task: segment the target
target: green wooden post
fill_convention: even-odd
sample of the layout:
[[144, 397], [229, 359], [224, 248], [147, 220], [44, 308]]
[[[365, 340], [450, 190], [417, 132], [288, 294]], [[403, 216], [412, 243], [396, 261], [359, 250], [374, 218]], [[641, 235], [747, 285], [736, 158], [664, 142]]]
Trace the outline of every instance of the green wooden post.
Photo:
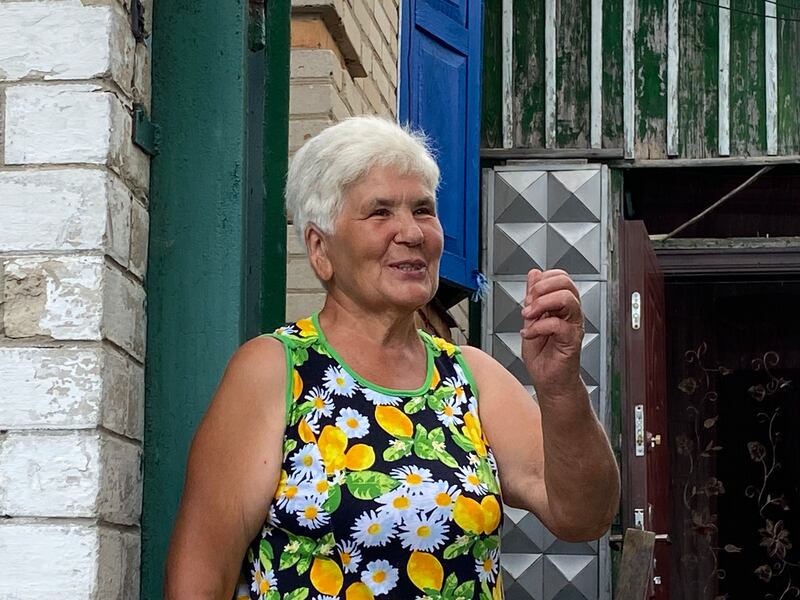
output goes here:
[[242, 0], [220, 3], [207, 0], [176, 0], [155, 3], [153, 34], [153, 119], [161, 128], [160, 154], [152, 161], [148, 282], [148, 349], [146, 361], [146, 387], [141, 598], [160, 599], [165, 555], [183, 484], [185, 462], [191, 438], [229, 358], [242, 341], [241, 325], [243, 241], [242, 214], [244, 201], [245, 101], [246, 3]]
[[262, 305], [261, 318], [262, 332], [270, 331], [284, 323], [286, 308], [286, 215], [284, 205], [285, 178], [288, 164], [289, 84], [291, 7], [289, 2], [268, 2], [266, 4], [266, 48], [264, 134], [264, 183], [265, 193], [263, 230]]

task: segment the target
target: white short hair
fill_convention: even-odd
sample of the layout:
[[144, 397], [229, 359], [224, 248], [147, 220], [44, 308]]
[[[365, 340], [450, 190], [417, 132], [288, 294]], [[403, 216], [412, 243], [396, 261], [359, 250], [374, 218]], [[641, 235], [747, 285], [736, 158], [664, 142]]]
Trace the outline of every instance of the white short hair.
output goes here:
[[334, 223], [341, 211], [346, 190], [374, 167], [395, 167], [401, 175], [413, 174], [421, 176], [424, 184], [434, 196], [439, 183], [440, 172], [432, 153], [426, 136], [421, 132], [402, 127], [396, 123], [380, 117], [362, 116], [350, 118], [326, 129], [303, 145], [294, 156], [287, 174], [286, 195], [286, 207], [293, 220], [298, 237], [303, 240], [307, 224], [312, 223], [326, 233], [334, 234]]

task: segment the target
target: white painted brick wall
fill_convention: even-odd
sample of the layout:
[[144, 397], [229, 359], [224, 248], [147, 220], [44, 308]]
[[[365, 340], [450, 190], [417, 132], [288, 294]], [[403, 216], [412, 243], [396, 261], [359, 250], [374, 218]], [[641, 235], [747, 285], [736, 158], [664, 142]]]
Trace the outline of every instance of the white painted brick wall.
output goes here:
[[[73, 599], [139, 599], [141, 480], [144, 393], [145, 319], [143, 281], [147, 264], [149, 158], [132, 143], [132, 104], [150, 105], [150, 50], [131, 36], [129, 0], [30, 0], [14, 2], [0, 1], [0, 513], [6, 517], [0, 521], [0, 600], [56, 596]], [[151, 28], [152, 0], [144, 0], [146, 29]]]
[[95, 598], [105, 600], [131, 600], [138, 598], [140, 545], [137, 533], [92, 525], [87, 525], [35, 522], [21, 519], [0, 523], [0, 554], [3, 558], [3, 570], [0, 574], [0, 597], [4, 600], [34, 600], [46, 597], [55, 597], [73, 600], [84, 598]]

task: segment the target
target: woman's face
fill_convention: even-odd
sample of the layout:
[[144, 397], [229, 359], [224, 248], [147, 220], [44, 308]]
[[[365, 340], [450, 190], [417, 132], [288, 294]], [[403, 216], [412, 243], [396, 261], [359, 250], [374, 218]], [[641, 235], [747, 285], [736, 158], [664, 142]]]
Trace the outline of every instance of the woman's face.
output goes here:
[[369, 310], [413, 310], [427, 303], [437, 291], [439, 264], [443, 246], [443, 232], [436, 211], [435, 198], [417, 174], [401, 175], [392, 167], [375, 167], [346, 190], [344, 205], [334, 227], [334, 235], [327, 236], [326, 253], [332, 271], [329, 292], [343, 294], [350, 300]]

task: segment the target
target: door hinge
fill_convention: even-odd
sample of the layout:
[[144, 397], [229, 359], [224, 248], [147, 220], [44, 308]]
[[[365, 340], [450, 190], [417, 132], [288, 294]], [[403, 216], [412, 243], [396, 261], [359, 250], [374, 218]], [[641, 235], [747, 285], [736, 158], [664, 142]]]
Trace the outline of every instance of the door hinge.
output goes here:
[[159, 153], [160, 137], [160, 129], [158, 125], [151, 122], [147, 116], [144, 107], [139, 104], [135, 104], [133, 110], [133, 129], [132, 133], [133, 143], [150, 156], [155, 156]]
[[645, 456], [645, 441], [646, 437], [645, 433], [644, 416], [644, 407], [641, 403], [634, 406], [634, 412], [635, 456], [640, 457]]
[[145, 13], [143, 4], [141, 0], [132, 0], [130, 9], [131, 17], [131, 29], [134, 37], [137, 42], [144, 42], [145, 38]]
[[633, 292], [631, 296], [631, 309], [632, 321], [631, 325], [634, 330], [639, 330], [641, 326], [641, 297], [639, 292]]

